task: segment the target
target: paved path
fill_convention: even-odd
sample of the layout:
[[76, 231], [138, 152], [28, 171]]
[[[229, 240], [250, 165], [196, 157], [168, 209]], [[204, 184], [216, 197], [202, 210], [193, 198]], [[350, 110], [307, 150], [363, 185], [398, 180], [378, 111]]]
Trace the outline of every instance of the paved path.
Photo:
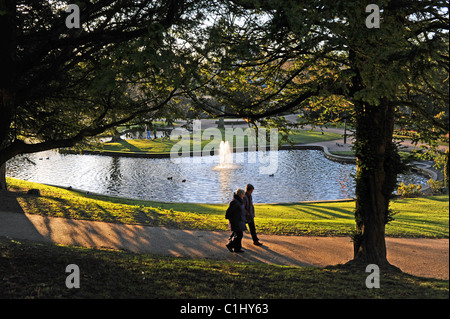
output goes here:
[[[0, 235], [16, 239], [26, 239], [34, 241], [100, 248], [124, 249], [134, 252], [171, 256], [219, 259], [224, 260], [258, 262], [283, 265], [312, 266], [320, 267], [344, 263], [352, 259], [352, 244], [349, 238], [339, 237], [311, 237], [289, 236], [259, 235], [260, 239], [265, 245], [258, 248], [252, 244], [250, 236], [246, 234], [243, 240], [243, 246], [246, 252], [242, 254], [229, 253], [225, 246], [229, 232], [180, 230], [136, 225], [128, 225], [47, 217], [22, 213], [0, 212]], [[449, 280], [449, 239], [415, 239], [387, 238], [388, 260], [405, 272], [418, 276], [444, 279]]]

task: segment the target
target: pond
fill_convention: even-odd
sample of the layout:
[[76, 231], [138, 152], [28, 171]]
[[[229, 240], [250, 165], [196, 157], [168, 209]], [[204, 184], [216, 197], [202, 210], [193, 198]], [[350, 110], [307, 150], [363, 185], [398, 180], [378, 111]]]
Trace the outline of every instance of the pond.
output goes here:
[[[232, 155], [235, 164], [230, 168], [218, 168], [219, 156], [210, 156], [185, 163], [187, 159], [114, 157], [97, 155], [82, 155], [62, 154], [52, 151], [17, 156], [7, 163], [7, 176], [35, 182], [74, 188], [95, 193], [148, 200], [169, 202], [210, 203], [227, 203], [232, 196], [232, 192], [239, 187], [244, 188], [247, 183], [255, 185], [254, 196], [255, 203], [279, 203], [320, 200], [329, 200], [350, 198], [354, 196], [354, 176], [356, 169], [355, 164], [345, 164], [328, 160], [320, 150], [283, 150], [277, 152], [278, 164], [276, 172], [269, 175], [260, 173], [261, 162], [252, 163], [248, 156], [257, 155], [250, 152]], [[426, 185], [427, 177], [409, 173], [398, 177], [402, 182]], [[241, 156], [241, 160], [237, 160], [235, 156]]]

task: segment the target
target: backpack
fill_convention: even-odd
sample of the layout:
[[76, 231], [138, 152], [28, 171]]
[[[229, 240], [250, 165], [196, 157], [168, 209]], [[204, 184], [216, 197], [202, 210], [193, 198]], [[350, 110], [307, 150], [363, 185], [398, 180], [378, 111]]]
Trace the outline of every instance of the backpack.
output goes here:
[[230, 203], [226, 211], [225, 215], [225, 219], [229, 219], [227, 220], [231, 219], [232, 215], [231, 217], [232, 213], [231, 208], [233, 205], [234, 198]]

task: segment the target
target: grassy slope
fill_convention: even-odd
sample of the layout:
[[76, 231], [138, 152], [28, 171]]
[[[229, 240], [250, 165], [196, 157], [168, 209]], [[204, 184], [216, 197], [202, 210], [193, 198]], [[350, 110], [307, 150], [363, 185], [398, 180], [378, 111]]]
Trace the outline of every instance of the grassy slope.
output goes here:
[[[119, 142], [108, 143], [104, 143], [99, 146], [100, 151], [131, 153], [169, 153], [175, 144], [179, 147], [192, 147], [192, 141], [188, 140], [177, 141], [167, 140], [162, 141], [159, 137], [157, 140], [137, 139], [123, 140]], [[326, 132], [323, 133], [315, 131], [297, 130], [291, 133], [289, 137], [290, 141], [296, 144], [303, 143], [303, 144], [320, 142], [339, 139], [343, 136], [340, 134]], [[214, 140], [209, 140], [209, 137], [202, 137], [204, 139], [200, 141], [202, 150], [207, 144], [209, 148], [218, 147], [220, 141]], [[248, 139], [244, 137], [234, 137], [233, 145], [243, 146], [247, 146]], [[221, 136], [225, 136], [224, 131]]]
[[[222, 230], [227, 230], [227, 221], [223, 218], [227, 205], [215, 204], [168, 203], [133, 200], [103, 196], [88, 195], [84, 193], [8, 178], [10, 188], [18, 192], [17, 200], [21, 205], [24, 211], [28, 213], [79, 219], [169, 227], [183, 229]], [[301, 203], [293, 204], [257, 204], [256, 208], [258, 232], [268, 234], [291, 235], [338, 236], [347, 236], [354, 225], [354, 201], [344, 202]], [[386, 232], [387, 236], [399, 237], [449, 238], [449, 195], [441, 195], [423, 198], [395, 199], [390, 207], [397, 213], [394, 221], [387, 225]], [[41, 197], [30, 196], [23, 193], [30, 188], [37, 188], [41, 190]]]

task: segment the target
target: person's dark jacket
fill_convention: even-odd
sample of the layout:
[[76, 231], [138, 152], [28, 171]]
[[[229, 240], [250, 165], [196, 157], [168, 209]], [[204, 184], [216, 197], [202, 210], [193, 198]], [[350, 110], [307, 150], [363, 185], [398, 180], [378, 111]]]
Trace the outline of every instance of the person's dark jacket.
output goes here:
[[246, 212], [246, 216], [247, 222], [252, 222], [254, 221], [255, 213], [253, 202], [252, 195], [246, 192], [244, 198], [243, 197], [244, 207]]
[[227, 212], [229, 223], [229, 229], [232, 231], [243, 231], [247, 230], [246, 225], [246, 212], [244, 206], [243, 199], [234, 193], [233, 199], [230, 203]]

